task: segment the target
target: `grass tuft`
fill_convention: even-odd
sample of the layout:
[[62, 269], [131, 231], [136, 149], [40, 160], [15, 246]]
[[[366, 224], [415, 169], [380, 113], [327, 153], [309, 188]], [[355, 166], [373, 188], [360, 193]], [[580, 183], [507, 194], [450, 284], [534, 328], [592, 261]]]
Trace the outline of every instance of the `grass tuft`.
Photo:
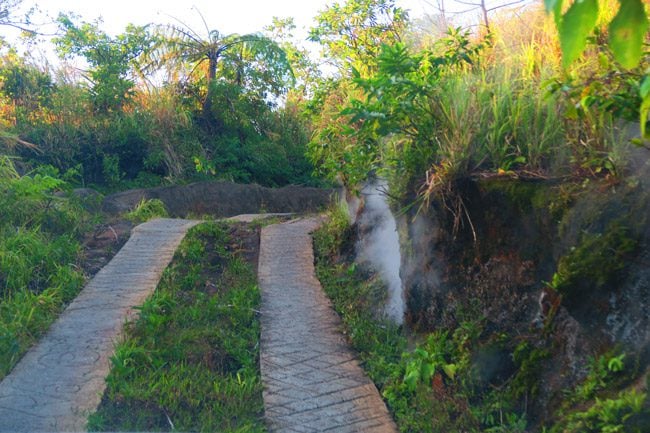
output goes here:
[[125, 217], [130, 221], [137, 223], [142, 223], [155, 218], [163, 218], [168, 216], [168, 213], [163, 202], [158, 199], [152, 199], [146, 200], [143, 198], [133, 209], [125, 214]]

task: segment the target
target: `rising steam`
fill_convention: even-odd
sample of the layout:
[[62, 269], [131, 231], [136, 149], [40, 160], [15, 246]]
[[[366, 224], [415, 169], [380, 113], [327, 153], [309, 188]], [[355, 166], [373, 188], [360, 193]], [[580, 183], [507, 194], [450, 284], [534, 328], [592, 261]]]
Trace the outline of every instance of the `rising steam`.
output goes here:
[[385, 192], [387, 187], [385, 181], [379, 180], [365, 186], [362, 191], [362, 196], [364, 200], [364, 206], [357, 220], [361, 235], [357, 245], [357, 260], [370, 265], [370, 267], [377, 271], [388, 288], [388, 299], [385, 312], [388, 318], [399, 324], [403, 323], [404, 318], [405, 306], [403, 295], [403, 286], [400, 276], [400, 264], [401, 260], [399, 238], [395, 219], [387, 203]]

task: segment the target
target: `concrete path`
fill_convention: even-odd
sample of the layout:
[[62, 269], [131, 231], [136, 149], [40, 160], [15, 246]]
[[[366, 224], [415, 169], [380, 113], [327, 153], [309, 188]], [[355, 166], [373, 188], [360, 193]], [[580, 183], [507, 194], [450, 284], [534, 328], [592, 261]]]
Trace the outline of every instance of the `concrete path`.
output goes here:
[[40, 342], [28, 352], [16, 367], [0, 384], [0, 432], [73, 432], [85, 431], [87, 415], [97, 408], [105, 387], [105, 378], [109, 371], [109, 359], [126, 318], [133, 314], [132, 307], [142, 304], [145, 299], [156, 287], [162, 274], [187, 230], [199, 221], [158, 219], [136, 227], [130, 239], [108, 265], [103, 268], [68, 307]]
[[393, 432], [397, 430], [375, 386], [364, 374], [340, 331], [341, 322], [331, 306], [314, 274], [312, 240], [310, 234], [322, 221], [318, 218], [308, 218], [265, 227], [262, 231], [259, 265], [259, 280], [262, 292], [261, 341], [261, 363], [266, 417], [271, 432]]
[[242, 214], [235, 216], [226, 218], [226, 220], [246, 223], [250, 223], [258, 220], [262, 220], [271, 218], [276, 217], [288, 217], [294, 215], [294, 213], [261, 213], [257, 214]]

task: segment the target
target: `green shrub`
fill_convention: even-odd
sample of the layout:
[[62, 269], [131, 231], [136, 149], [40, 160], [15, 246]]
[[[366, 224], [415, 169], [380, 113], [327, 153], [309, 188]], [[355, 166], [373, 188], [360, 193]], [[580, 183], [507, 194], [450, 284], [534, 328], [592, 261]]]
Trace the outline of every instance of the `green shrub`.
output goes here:
[[570, 414], [565, 424], [563, 423], [550, 431], [565, 433], [646, 433], [649, 426], [650, 409], [644, 404], [648, 394], [634, 390], [621, 392], [615, 398], [599, 399], [588, 409]]
[[66, 182], [57, 175], [56, 170], [45, 167], [23, 176], [19, 175], [8, 157], [0, 157], [0, 247], [0, 380], [4, 377], [27, 350], [48, 328], [62, 310], [76, 295], [83, 286], [84, 279], [77, 266], [80, 246], [76, 236], [83, 231], [88, 217], [82, 208], [64, 196], [54, 194], [67, 186]]
[[125, 217], [129, 220], [135, 223], [140, 223], [148, 221], [155, 218], [160, 218], [167, 217], [168, 214], [164, 204], [160, 199], [151, 199], [147, 200], [143, 198], [133, 209], [125, 214]]

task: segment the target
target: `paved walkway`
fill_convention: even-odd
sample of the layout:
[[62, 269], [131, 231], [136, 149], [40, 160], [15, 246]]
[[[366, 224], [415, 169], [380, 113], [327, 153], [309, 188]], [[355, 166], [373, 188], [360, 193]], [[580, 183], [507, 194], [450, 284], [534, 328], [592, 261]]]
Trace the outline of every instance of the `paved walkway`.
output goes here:
[[98, 407], [105, 385], [105, 378], [109, 371], [109, 359], [126, 318], [132, 313], [132, 306], [140, 305], [155, 288], [162, 274], [187, 230], [199, 222], [184, 220], [158, 219], [136, 227], [130, 239], [108, 265], [103, 268], [67, 308], [40, 343], [29, 351], [11, 373], [0, 384], [0, 432], [85, 431], [87, 415]]
[[293, 213], [261, 213], [257, 214], [242, 214], [235, 216], [226, 218], [226, 220], [246, 223], [250, 223], [258, 220], [262, 220], [271, 218], [276, 217], [288, 217], [294, 215]]
[[330, 304], [314, 274], [312, 240], [310, 234], [322, 221], [318, 218], [309, 218], [265, 227], [262, 231], [259, 267], [259, 279], [262, 292], [261, 341], [261, 365], [264, 388], [265, 411], [269, 428], [273, 432], [370, 432], [393, 433], [397, 430], [375, 386], [365, 375], [340, 332], [340, 321]]

